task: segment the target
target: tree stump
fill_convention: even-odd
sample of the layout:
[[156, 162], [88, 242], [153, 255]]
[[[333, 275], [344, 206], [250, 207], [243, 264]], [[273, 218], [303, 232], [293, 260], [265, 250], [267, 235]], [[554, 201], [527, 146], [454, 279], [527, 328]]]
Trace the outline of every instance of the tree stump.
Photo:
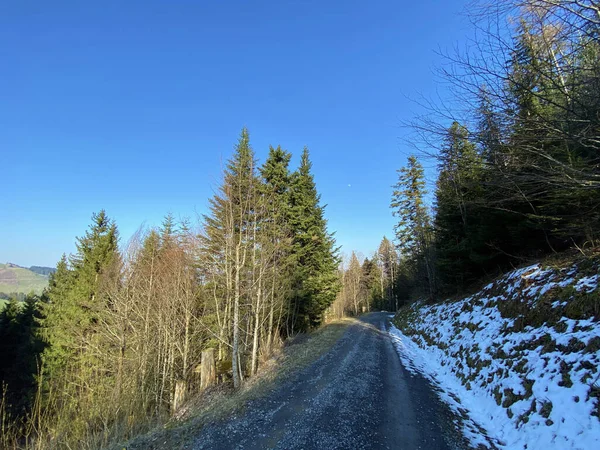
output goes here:
[[201, 375], [200, 388], [205, 389], [211, 385], [215, 384], [216, 378], [215, 355], [215, 350], [216, 349], [213, 348], [202, 351], [201, 358]]
[[172, 413], [174, 413], [181, 407], [185, 400], [187, 388], [187, 383], [183, 380], [178, 380], [175, 386], [175, 390], [172, 407]]

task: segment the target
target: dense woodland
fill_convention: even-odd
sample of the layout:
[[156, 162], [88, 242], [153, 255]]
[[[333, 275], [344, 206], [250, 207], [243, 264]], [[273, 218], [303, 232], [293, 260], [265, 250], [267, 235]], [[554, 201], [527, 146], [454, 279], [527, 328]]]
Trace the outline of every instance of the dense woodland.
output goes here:
[[0, 377], [4, 383], [4, 425], [12, 420], [32, 445], [67, 447], [83, 442], [96, 446], [127, 437], [173, 413], [176, 384], [190, 391], [197, 390], [199, 357], [204, 349], [215, 348], [219, 379], [238, 388], [258, 371], [260, 366], [287, 336], [317, 328], [339, 291], [337, 247], [327, 225], [312, 174], [308, 150], [304, 150], [298, 170], [290, 172], [291, 154], [279, 147], [270, 149], [268, 159], [259, 167], [244, 128], [216, 195], [210, 201], [210, 212], [202, 218], [198, 232], [187, 222], [177, 223], [169, 214], [159, 229], [140, 230], [124, 248], [120, 248], [117, 226], [103, 210], [94, 215], [88, 231], [77, 240], [77, 252], [61, 259], [44, 295], [28, 297], [23, 307], [14, 298], [0, 315]]
[[[439, 299], [462, 291], [525, 261], [569, 249], [584, 251], [598, 245], [600, 218], [600, 6], [591, 0], [508, 0], [475, 11], [478, 39], [468, 51], [451, 56], [442, 74], [457, 97], [452, 107], [434, 106], [411, 125], [417, 133], [412, 142], [421, 151], [409, 157], [393, 189], [391, 210], [398, 219], [394, 242], [384, 237], [377, 251], [363, 259], [353, 253], [343, 262], [326, 222], [305, 148], [297, 171], [289, 170], [291, 154], [279, 147], [270, 149], [268, 158], [260, 167], [253, 154], [247, 130], [243, 130], [219, 188], [198, 227], [166, 217], [160, 228], [140, 231], [121, 249], [116, 224], [102, 211], [94, 215], [88, 231], [78, 241], [76, 253], [62, 258], [43, 295], [9, 303], [0, 315], [0, 378], [3, 382], [2, 424], [19, 430], [22, 445], [67, 447], [85, 439], [93, 447], [130, 436], [171, 414], [178, 382], [193, 391], [201, 351], [211, 347], [217, 354], [219, 379], [238, 387], [259, 371], [261, 364], [286, 337], [318, 327], [325, 319], [379, 309], [394, 310], [417, 298]], [[428, 193], [422, 161], [434, 156], [438, 173], [434, 192]]]
[[[400, 170], [391, 205], [397, 218], [396, 241], [400, 256], [398, 294], [403, 302], [419, 297], [439, 299], [439, 295], [458, 293], [523, 262], [570, 249], [585, 252], [598, 245], [600, 221], [600, 8], [597, 2], [566, 0], [507, 0], [475, 11], [478, 40], [465, 52], [448, 57], [450, 64], [440, 73], [456, 95], [453, 107], [431, 106], [429, 113], [410, 124], [416, 132], [413, 141], [420, 151], [421, 161], [414, 154]], [[430, 204], [421, 160], [429, 161], [432, 156], [437, 163], [438, 177]]]
[[[492, 5], [471, 4], [477, 39], [466, 51], [447, 56], [448, 63], [440, 73], [443, 82], [450, 86], [455, 99], [443, 105], [427, 100], [428, 113], [407, 124], [413, 131], [409, 142], [418, 150], [399, 171], [390, 206], [398, 220], [395, 230], [394, 247], [385, 237], [376, 253], [361, 262], [354, 253], [340, 270], [342, 289], [334, 306], [335, 314], [361, 311], [362, 307], [392, 310], [422, 297], [434, 301], [477, 287], [483, 282], [523, 263], [570, 249], [585, 252], [598, 247], [600, 224], [600, 7], [597, 2], [568, 0], [505, 0]], [[423, 163], [434, 160], [437, 178], [433, 192], [429, 192]]]

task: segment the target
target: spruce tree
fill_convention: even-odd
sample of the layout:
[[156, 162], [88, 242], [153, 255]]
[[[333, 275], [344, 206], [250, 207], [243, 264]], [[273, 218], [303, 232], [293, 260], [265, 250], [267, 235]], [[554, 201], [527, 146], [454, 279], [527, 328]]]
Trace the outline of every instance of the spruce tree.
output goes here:
[[42, 336], [48, 345], [43, 354], [43, 363], [46, 374], [55, 374], [59, 376], [60, 370], [64, 368], [71, 355], [69, 350], [72, 337], [67, 324], [73, 324], [77, 322], [78, 308], [71, 302], [71, 294], [74, 282], [73, 271], [69, 268], [66, 254], [63, 254], [56, 267], [56, 271], [50, 275], [49, 283], [46, 293], [48, 301], [42, 308], [41, 329]]
[[254, 247], [254, 232], [257, 218], [260, 180], [256, 177], [256, 163], [253, 150], [250, 145], [248, 129], [243, 128], [233, 155], [226, 167], [223, 183], [218, 192], [210, 201], [210, 214], [204, 216], [204, 232], [201, 238], [203, 245], [203, 255], [213, 266], [214, 281], [224, 294], [225, 311], [232, 315], [230, 335], [234, 384], [236, 388], [241, 385], [242, 377], [243, 353], [240, 329], [245, 306], [251, 302], [252, 280], [250, 275], [252, 258], [252, 251]]
[[20, 344], [21, 336], [19, 321], [21, 306], [15, 297], [12, 297], [0, 313], [0, 383], [0, 395], [7, 399], [8, 412], [12, 415], [18, 412], [14, 404], [18, 399], [18, 378], [21, 374], [16, 373], [15, 370], [19, 356], [18, 348]]
[[[276, 148], [270, 147], [268, 157], [260, 170], [263, 183], [261, 187], [265, 210], [265, 218], [261, 226], [261, 248], [265, 250], [272, 256], [272, 273], [270, 279], [271, 286], [270, 291], [271, 300], [268, 315], [268, 334], [266, 346], [269, 351], [274, 333], [281, 330], [274, 330], [275, 317], [277, 308], [280, 312], [287, 311], [292, 283], [293, 266], [292, 249], [292, 230], [290, 224], [290, 203], [291, 175], [289, 169], [289, 165], [292, 155], [279, 146]], [[282, 313], [280, 313], [277, 320], [281, 328]]]
[[317, 191], [311, 169], [308, 149], [304, 148], [298, 170], [292, 174], [291, 187], [291, 202], [290, 223], [293, 235], [293, 253], [296, 270], [294, 275], [293, 296], [290, 315], [293, 329], [304, 330], [318, 326], [321, 322], [326, 308], [334, 301], [339, 288], [339, 282], [337, 272], [338, 258], [333, 235], [327, 232], [327, 222], [324, 216], [324, 207], [320, 205], [320, 196]]
[[162, 225], [160, 229], [161, 239], [161, 244], [162, 248], [168, 248], [172, 245], [175, 238], [175, 221], [172, 213], [169, 212], [163, 220]]
[[21, 302], [12, 297], [7, 306], [0, 313], [0, 386], [6, 386], [4, 394], [7, 405], [7, 412], [14, 418], [24, 418], [31, 408], [37, 387], [36, 379], [39, 374], [39, 356], [44, 347], [38, 332], [39, 306], [40, 298], [32, 293], [25, 297], [25, 301]]
[[[264, 235], [268, 236], [273, 245], [277, 244], [282, 245], [287, 243], [291, 235], [291, 231], [289, 223], [290, 215], [291, 175], [288, 167], [292, 155], [279, 146], [276, 148], [270, 147], [268, 158], [260, 169], [260, 173], [262, 180], [260, 187], [264, 210], [263, 221], [261, 227]], [[289, 252], [289, 249], [282, 249], [281, 252]]]
[[84, 236], [77, 239], [77, 252], [72, 255], [69, 266], [64, 255], [51, 279], [47, 294], [50, 302], [44, 306], [41, 331], [47, 346], [43, 354], [45, 377], [50, 382], [58, 381], [64, 384], [67, 365], [71, 367], [70, 373], [75, 373], [84, 377], [93, 367], [95, 336], [99, 322], [107, 305], [107, 299], [103, 298], [100, 287], [110, 266], [119, 260], [118, 245], [118, 234], [116, 226], [102, 209], [98, 214], [93, 214], [91, 226]]
[[372, 259], [366, 258], [364, 259], [361, 270], [361, 291], [367, 307], [367, 311], [377, 308], [378, 309], [384, 309], [387, 307], [382, 305], [382, 299], [379, 293], [379, 286], [381, 275], [379, 271], [379, 268]]
[[481, 222], [483, 192], [481, 184], [482, 180], [482, 162], [475, 145], [470, 141], [467, 129], [455, 121], [450, 128], [439, 156], [439, 174], [436, 190], [436, 211], [435, 220], [437, 263], [442, 281], [449, 288], [459, 290], [482, 274], [479, 269], [476, 254], [484, 250], [472, 230]]
[[399, 179], [394, 188], [391, 205], [394, 215], [398, 217], [399, 221], [395, 228], [397, 245], [404, 259], [411, 267], [414, 274], [423, 277], [419, 282], [426, 291], [426, 295], [433, 297], [436, 287], [435, 275], [433, 263], [433, 231], [430, 216], [424, 202], [424, 197], [426, 193], [423, 168], [415, 156], [411, 155], [408, 159], [408, 165], [399, 170]]

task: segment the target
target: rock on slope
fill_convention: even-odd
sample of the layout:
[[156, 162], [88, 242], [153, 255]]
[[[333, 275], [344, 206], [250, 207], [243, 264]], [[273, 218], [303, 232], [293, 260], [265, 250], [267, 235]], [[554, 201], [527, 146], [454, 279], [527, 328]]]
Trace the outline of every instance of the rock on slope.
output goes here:
[[475, 445], [488, 446], [489, 439], [482, 438], [481, 427], [498, 447], [531, 449], [600, 448], [600, 291], [598, 287], [599, 259], [595, 258], [570, 264], [561, 268], [534, 265], [514, 271], [490, 284], [476, 294], [461, 300], [434, 305], [416, 304], [399, 312], [394, 321], [398, 328], [392, 328], [391, 333], [404, 364], [425, 374], [440, 388], [440, 395], [470, 420], [465, 421], [465, 433]]

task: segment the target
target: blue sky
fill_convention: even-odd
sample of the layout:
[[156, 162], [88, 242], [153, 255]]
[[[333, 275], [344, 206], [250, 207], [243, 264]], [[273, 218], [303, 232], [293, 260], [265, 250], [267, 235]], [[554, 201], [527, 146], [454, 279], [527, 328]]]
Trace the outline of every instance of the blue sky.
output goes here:
[[270, 144], [279, 145], [294, 153], [294, 168], [304, 144], [311, 150], [314, 173], [330, 225], [345, 253], [355, 249], [366, 255], [375, 249], [384, 234], [391, 237], [394, 220], [389, 209], [391, 186], [411, 149], [401, 139], [406, 132], [399, 124], [420, 111], [408, 98], [443, 93], [432, 72], [442, 59], [435, 52], [463, 43], [469, 27], [463, 13], [465, 1], [233, 1], [193, 1], [57, 2], [25, 1], [0, 3], [0, 155], [3, 182], [0, 206], [0, 260], [25, 265], [55, 265], [61, 254], [74, 251], [75, 236], [84, 234], [92, 213], [103, 208], [117, 222], [124, 242], [141, 224], [158, 225], [168, 211], [179, 217], [201, 215], [219, 182], [223, 162], [230, 156], [241, 128], [247, 125], [257, 157], [263, 162]]

